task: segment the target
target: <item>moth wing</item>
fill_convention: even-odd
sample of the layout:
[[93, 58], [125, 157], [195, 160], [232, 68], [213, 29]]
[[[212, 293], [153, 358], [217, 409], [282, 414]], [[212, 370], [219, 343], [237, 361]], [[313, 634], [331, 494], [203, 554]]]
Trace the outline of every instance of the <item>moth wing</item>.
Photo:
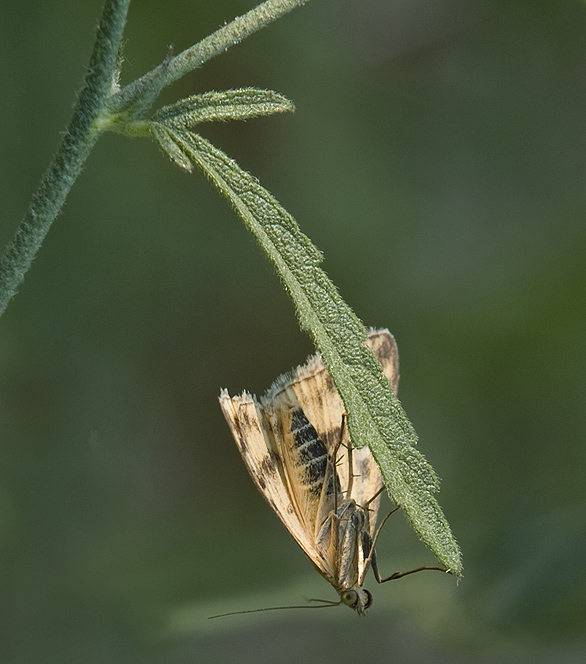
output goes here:
[[278, 402], [283, 399], [294, 400], [299, 403], [305, 415], [324, 444], [330, 457], [336, 454], [335, 465], [342, 493], [340, 500], [347, 496], [348, 478], [348, 465], [346, 452], [350, 442], [346, 427], [342, 428], [344, 413], [344, 407], [331, 378], [319, 354], [307, 358], [307, 362], [293, 371], [278, 378], [264, 398]]
[[[330, 583], [334, 584], [335, 574], [333, 558], [329, 551], [318, 545], [317, 539], [323, 523], [335, 508], [336, 498], [337, 476], [329, 458], [328, 450], [307, 416], [289, 384], [284, 384], [277, 394], [270, 392], [260, 400], [268, 425], [272, 431], [274, 443], [282, 462], [283, 473], [293, 507], [312, 547], [310, 552], [306, 546], [304, 549], [320, 572]], [[338, 503], [344, 498], [338, 492]]]
[[[354, 499], [358, 506], [365, 507], [370, 535], [374, 534], [379, 498], [372, 500], [383, 484], [379, 469], [367, 447], [352, 450], [354, 478], [349, 492], [349, 466], [347, 454], [350, 442], [346, 428], [342, 426], [345, 408], [319, 354], [309, 358], [305, 365], [277, 379], [260, 404], [248, 392], [232, 399], [224, 389], [220, 397], [220, 405], [245, 463], [254, 482], [283, 523], [323, 576], [336, 588], [339, 584], [335, 574], [333, 556], [325, 556], [317, 549], [313, 525], [307, 524], [307, 513], [312, 511], [294, 496], [299, 493], [298, 478], [292, 467], [287, 468], [284, 461], [288, 449], [283, 414], [276, 414], [282, 401], [296, 400], [324, 443], [329, 454], [336, 452], [336, 468], [345, 497]], [[398, 386], [398, 351], [393, 336], [386, 330], [370, 330], [367, 343], [380, 362], [395, 394]]]
[[332, 453], [339, 445], [342, 433], [341, 429], [344, 412], [344, 407], [331, 378], [319, 354], [307, 358], [307, 362], [290, 373], [280, 376], [275, 382], [263, 400], [271, 400], [278, 402], [282, 399], [295, 399], [301, 406], [307, 418], [311, 423], [326, 446], [328, 452]]
[[315, 546], [314, 524], [306, 524], [307, 508], [300, 504], [296, 485], [297, 477], [294, 472], [288, 472], [284, 462], [286, 438], [281, 434], [283, 424], [277, 409], [266, 410], [253, 396], [245, 392], [241, 396], [230, 397], [226, 390], [222, 390], [219, 400], [220, 405], [248, 471], [257, 487], [290, 533], [324, 577], [332, 583], [333, 575], [329, 561], [325, 560]]
[[231, 397], [226, 390], [222, 390], [219, 400], [220, 405], [238, 448], [251, 477], [259, 490], [276, 513], [284, 525], [308, 556], [313, 559], [315, 555], [315, 547], [313, 539], [305, 527], [295, 506], [286, 477], [281, 454], [270, 431], [264, 421], [263, 409], [253, 396], [245, 392], [241, 396]]
[[399, 361], [398, 348], [395, 340], [392, 334], [386, 329], [375, 329], [371, 328], [367, 338], [366, 343], [382, 365], [384, 374], [390, 382], [393, 393], [396, 395], [398, 391], [399, 375]]
[[296, 445], [293, 421], [293, 413], [300, 410], [303, 417], [303, 412], [294, 395], [288, 394], [286, 390], [274, 401], [263, 400], [263, 408], [273, 435], [274, 444], [282, 461], [283, 474], [294, 509], [305, 531], [313, 534], [315, 530], [315, 522], [319, 504], [319, 494], [309, 491], [301, 474], [304, 468], [299, 465], [299, 458], [296, 454]]
[[[379, 499], [372, 499], [383, 486], [383, 481], [378, 467], [368, 447], [352, 450], [352, 464], [354, 477], [348, 494], [349, 476], [348, 448], [350, 441], [346, 427], [342, 427], [345, 411], [343, 403], [320, 355], [316, 354], [291, 374], [282, 376], [275, 383], [267, 395], [275, 399], [286, 390], [292, 390], [308, 418], [325, 444], [330, 454], [336, 453], [336, 467], [340, 480], [342, 491], [347, 498], [353, 498], [358, 505], [364, 506], [368, 503], [370, 515], [369, 529], [372, 535], [375, 528]], [[393, 336], [387, 329], [370, 329], [366, 342], [382, 365], [384, 373], [391, 385], [393, 392], [397, 394], [399, 375], [398, 348]]]
[[[376, 519], [380, 501], [380, 496], [373, 500], [373, 496], [377, 494], [384, 485], [380, 470], [373, 458], [370, 449], [366, 446], [360, 449], [353, 449], [354, 458], [353, 463], [355, 474], [360, 476], [359, 480], [353, 483], [351, 495], [358, 505], [364, 506], [368, 505], [369, 529], [372, 536], [376, 526]], [[382, 365], [383, 371], [390, 383], [393, 393], [397, 395], [399, 378], [399, 360], [397, 344], [391, 333], [385, 329], [371, 329], [366, 340], [367, 344]]]

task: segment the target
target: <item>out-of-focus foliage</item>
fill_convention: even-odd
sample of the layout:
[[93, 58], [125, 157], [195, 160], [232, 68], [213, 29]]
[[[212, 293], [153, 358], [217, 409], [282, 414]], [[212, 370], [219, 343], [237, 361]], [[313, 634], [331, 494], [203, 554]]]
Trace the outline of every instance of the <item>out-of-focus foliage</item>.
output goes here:
[[[390, 327], [401, 351], [401, 399], [420, 436], [420, 447], [444, 480], [439, 498], [464, 550], [465, 577], [457, 587], [451, 577], [427, 573], [375, 587], [373, 608], [360, 622], [348, 609], [268, 613], [207, 622], [207, 614], [329, 597], [327, 584], [315, 573], [251, 484], [217, 406], [217, 389], [264, 391], [278, 374], [301, 362], [312, 351], [274, 274], [238, 218], [202, 176], [182, 174], [148, 142], [107, 135], [100, 141], [0, 328], [0, 658], [7, 662], [297, 662], [311, 653], [319, 661], [579, 662], [585, 651], [586, 581], [583, 564], [586, 541], [585, 441], [586, 141], [586, 6], [579, 2], [472, 2], [461, 0], [341, 0], [309, 3], [182, 80], [165, 93], [164, 103], [203, 91], [253, 86], [278, 90], [295, 102], [296, 114], [206, 127], [201, 131], [251, 172], [280, 200], [324, 253], [326, 270], [365, 324]], [[100, 2], [32, 1], [0, 5], [1, 105], [0, 240], [9, 238], [66, 124], [87, 63]], [[161, 61], [172, 42], [177, 52], [253, 6], [252, 1], [172, 2], [134, 1], [128, 21], [125, 71], [129, 81]], [[384, 574], [434, 561], [405, 524], [394, 515], [386, 526], [378, 548]]]

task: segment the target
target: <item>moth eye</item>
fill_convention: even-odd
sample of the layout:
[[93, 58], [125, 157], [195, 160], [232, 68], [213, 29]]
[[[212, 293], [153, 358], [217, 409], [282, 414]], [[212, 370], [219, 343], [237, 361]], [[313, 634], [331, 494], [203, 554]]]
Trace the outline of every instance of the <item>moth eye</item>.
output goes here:
[[358, 601], [358, 595], [356, 591], [352, 590], [347, 590], [340, 594], [342, 603], [354, 609]]

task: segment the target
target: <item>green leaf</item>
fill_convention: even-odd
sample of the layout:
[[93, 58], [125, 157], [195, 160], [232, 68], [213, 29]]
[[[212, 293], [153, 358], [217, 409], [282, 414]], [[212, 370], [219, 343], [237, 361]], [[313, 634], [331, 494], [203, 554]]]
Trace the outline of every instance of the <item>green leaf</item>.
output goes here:
[[[297, 7], [304, 5], [309, 0], [266, 0], [241, 16], [237, 17], [200, 41], [177, 55], [170, 53], [165, 61], [155, 69], [117, 91], [109, 100], [108, 111], [111, 115], [119, 114], [136, 100], [140, 101], [140, 111], [150, 105], [160, 90], [201, 66], [210, 59], [223, 53], [249, 36]], [[127, 115], [129, 119], [143, 119], [135, 114]]]
[[293, 103], [284, 96], [274, 91], [254, 88], [239, 89], [217, 92], [213, 91], [203, 94], [190, 96], [158, 110], [152, 117], [153, 121], [180, 129], [188, 129], [202, 122], [236, 120], [243, 120], [255, 117], [269, 115], [276, 113], [295, 110]]
[[436, 474], [423, 456], [415, 447], [417, 435], [382, 372], [381, 366], [365, 344], [366, 328], [343, 300], [330, 280], [319, 266], [322, 254], [301, 231], [293, 218], [255, 178], [240, 168], [233, 160], [197, 134], [166, 126], [166, 140], [176, 143], [178, 151], [196, 163], [230, 201], [275, 267], [296, 307], [301, 326], [311, 335], [327, 366], [349, 414], [348, 425], [353, 443], [357, 448], [368, 444], [381, 470], [389, 493], [396, 504], [401, 505], [407, 518], [421, 539], [452, 574], [461, 575], [460, 551], [442, 511], [433, 495], [439, 484]]
[[151, 136], [155, 139], [159, 146], [169, 157], [173, 161], [180, 167], [190, 172], [194, 169], [190, 158], [175, 140], [173, 134], [169, 131], [165, 125], [154, 123], [149, 123], [149, 129]]

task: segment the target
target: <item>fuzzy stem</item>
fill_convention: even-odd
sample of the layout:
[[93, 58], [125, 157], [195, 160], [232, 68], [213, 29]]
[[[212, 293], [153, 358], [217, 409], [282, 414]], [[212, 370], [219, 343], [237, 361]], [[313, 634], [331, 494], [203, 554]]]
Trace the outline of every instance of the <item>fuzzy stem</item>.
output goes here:
[[[243, 15], [236, 18], [231, 22], [184, 51], [169, 59], [161, 70], [157, 83], [160, 89], [179, 79], [187, 73], [199, 67], [212, 58], [224, 52], [230, 47], [237, 44], [251, 34], [263, 28], [273, 21], [305, 3], [309, 0], [267, 0]], [[123, 108], [129, 99], [133, 99], [136, 93], [154, 73], [149, 72], [124, 88], [110, 100], [109, 109], [113, 114]]]
[[26, 213], [21, 221], [13, 238], [0, 261], [0, 315], [2, 314], [24, 277], [55, 218], [59, 212], [89, 153], [96, 141], [99, 133], [93, 124], [111, 93], [115, 75], [119, 50], [130, 0], [106, 0], [84, 84], [73, 112], [73, 116], [57, 152], [43, 177]]

